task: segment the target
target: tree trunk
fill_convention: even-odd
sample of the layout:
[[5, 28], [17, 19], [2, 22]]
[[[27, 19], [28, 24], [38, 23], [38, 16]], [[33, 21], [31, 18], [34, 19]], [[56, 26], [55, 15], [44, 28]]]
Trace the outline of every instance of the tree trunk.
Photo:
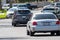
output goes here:
[[1, 0], [0, 1], [0, 11], [2, 9]]
[[10, 0], [10, 8], [12, 8], [12, 0]]

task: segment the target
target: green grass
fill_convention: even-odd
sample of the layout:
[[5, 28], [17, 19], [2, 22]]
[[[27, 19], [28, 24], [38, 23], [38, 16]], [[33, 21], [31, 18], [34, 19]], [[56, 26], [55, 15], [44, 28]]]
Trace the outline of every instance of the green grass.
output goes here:
[[0, 10], [0, 19], [2, 19], [6, 18], [6, 12], [8, 11], [4, 10]]

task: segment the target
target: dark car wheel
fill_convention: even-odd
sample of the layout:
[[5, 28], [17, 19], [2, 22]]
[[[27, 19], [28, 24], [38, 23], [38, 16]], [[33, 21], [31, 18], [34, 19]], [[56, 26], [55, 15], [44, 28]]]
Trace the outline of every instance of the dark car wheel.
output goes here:
[[34, 36], [34, 32], [31, 32], [30, 30], [29, 34], [30, 36]]
[[16, 24], [12, 23], [12, 26], [16, 27]]
[[51, 36], [54, 36], [56, 34], [53, 32], [51, 32]]
[[29, 31], [27, 29], [27, 35], [29, 35]]

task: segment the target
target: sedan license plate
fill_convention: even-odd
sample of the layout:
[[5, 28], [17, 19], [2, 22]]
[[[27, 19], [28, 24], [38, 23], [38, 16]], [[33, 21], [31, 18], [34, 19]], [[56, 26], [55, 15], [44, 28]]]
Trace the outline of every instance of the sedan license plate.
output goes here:
[[43, 23], [43, 26], [49, 26], [51, 24], [49, 23]]
[[26, 18], [26, 16], [22, 16], [22, 18]]

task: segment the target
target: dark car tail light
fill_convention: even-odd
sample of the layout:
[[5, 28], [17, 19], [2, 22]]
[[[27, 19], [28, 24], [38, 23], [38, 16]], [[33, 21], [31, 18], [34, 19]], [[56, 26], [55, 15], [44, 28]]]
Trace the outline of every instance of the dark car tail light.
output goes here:
[[60, 21], [57, 21], [56, 24], [60, 24]]
[[36, 25], [37, 25], [37, 22], [34, 22], [31, 24]]

